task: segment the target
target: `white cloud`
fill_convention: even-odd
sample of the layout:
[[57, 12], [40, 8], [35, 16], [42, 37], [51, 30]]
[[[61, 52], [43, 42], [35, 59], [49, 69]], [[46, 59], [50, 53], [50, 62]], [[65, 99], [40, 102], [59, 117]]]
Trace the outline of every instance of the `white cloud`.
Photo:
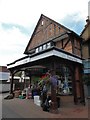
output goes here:
[[88, 7], [88, 14], [90, 20], [90, 2], [89, 0]]
[[76, 12], [76, 13], [80, 13], [80, 18], [84, 17], [85, 18], [88, 14], [88, 0], [73, 0], [75, 1], [71, 0], [42, 0], [44, 1], [40, 0], [1, 0], [0, 7], [0, 21], [2, 22], [9, 23], [13, 23], [17, 24], [15, 23], [25, 26], [29, 26], [38, 20], [39, 17], [41, 13], [42, 13], [50, 17], [56, 19], [54, 20], [58, 20], [62, 18], [68, 14], [72, 14]]
[[[10, 62], [12, 62], [22, 56], [25, 49], [30, 38], [30, 35], [26, 34], [25, 34], [17, 27], [16, 26], [11, 28], [12, 29], [6, 29], [2, 27], [2, 23], [9, 24], [14, 24], [22, 26], [28, 29], [29, 31], [29, 28], [32, 34], [33, 30], [35, 27], [40, 16], [40, 14], [44, 14], [52, 19], [53, 19], [59, 22], [65, 17], [76, 13], [77, 14], [78, 14], [75, 19], [75, 16], [74, 18], [76, 21], [81, 20], [85, 21], [86, 18], [88, 14], [88, 0], [50, 0], [0, 0], [0, 58], [2, 58], [2, 60], [0, 60], [0, 65], [5, 65]], [[73, 18], [72, 16], [71, 21]]]
[[0, 61], [0, 65], [4, 65], [5, 63], [5, 65], [16, 60], [17, 59], [18, 59], [23, 56], [23, 53], [27, 44], [29, 40], [29, 36], [25, 36], [27, 35], [21, 33], [19, 29], [14, 27], [12, 29], [8, 30], [4, 30], [0, 24], [0, 56], [1, 60]]

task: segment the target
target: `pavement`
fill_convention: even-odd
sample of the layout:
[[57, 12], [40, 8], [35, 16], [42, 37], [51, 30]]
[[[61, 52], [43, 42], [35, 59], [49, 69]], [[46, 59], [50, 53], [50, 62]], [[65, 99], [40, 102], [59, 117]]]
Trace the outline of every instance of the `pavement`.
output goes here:
[[90, 103], [89, 105], [90, 98], [89, 101], [87, 98], [86, 100], [86, 104], [85, 106], [80, 104], [76, 105], [74, 105], [73, 98], [73, 96], [64, 96], [60, 97], [61, 99], [61, 104], [59, 109], [58, 110], [58, 114], [55, 114], [48, 112], [43, 111], [41, 107], [34, 104], [34, 103], [33, 99], [22, 99], [16, 98], [8, 100], [5, 100], [4, 97], [8, 94], [4, 94], [2, 98], [2, 118], [84, 118], [88, 119], [89, 117], [89, 113], [90, 109], [89, 107]]

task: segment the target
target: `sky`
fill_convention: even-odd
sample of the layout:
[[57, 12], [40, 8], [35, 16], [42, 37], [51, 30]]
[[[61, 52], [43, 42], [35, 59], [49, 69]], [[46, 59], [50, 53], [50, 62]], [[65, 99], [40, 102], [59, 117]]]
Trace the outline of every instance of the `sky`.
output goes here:
[[88, 12], [88, 1], [90, 0], [0, 0], [0, 66], [5, 66], [10, 63], [26, 55], [23, 54], [28, 43], [36, 25], [39, 19], [41, 14], [43, 14], [48, 17], [67, 27], [75, 32], [80, 35], [86, 23], [85, 22], [86, 18], [87, 20]]

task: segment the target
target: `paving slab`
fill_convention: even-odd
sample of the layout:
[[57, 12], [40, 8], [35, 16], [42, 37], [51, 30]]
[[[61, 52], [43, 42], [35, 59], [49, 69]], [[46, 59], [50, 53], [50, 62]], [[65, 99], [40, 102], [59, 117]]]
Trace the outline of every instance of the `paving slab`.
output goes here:
[[74, 105], [73, 100], [73, 98], [71, 97], [62, 97], [61, 100], [61, 104], [59, 109], [57, 110], [59, 111], [58, 114], [51, 114], [53, 113], [43, 111], [41, 107], [36, 105], [36, 103], [35, 105], [33, 99], [22, 99], [16, 98], [8, 100], [6, 100], [2, 98], [3, 99], [2, 102], [2, 117], [5, 118], [88, 118], [88, 111], [89, 107], [88, 103], [89, 105], [87, 98], [86, 100], [86, 104], [85, 106], [80, 104], [78, 105]]

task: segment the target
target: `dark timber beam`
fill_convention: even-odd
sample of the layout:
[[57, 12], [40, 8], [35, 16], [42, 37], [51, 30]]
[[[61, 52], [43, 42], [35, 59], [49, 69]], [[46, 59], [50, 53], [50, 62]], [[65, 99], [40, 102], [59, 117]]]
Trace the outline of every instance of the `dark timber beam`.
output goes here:
[[62, 49], [64, 49], [70, 41], [70, 40], [69, 38], [65, 44]]
[[15, 73], [11, 72], [11, 76], [10, 85], [10, 94], [13, 94], [13, 86], [14, 74]]
[[[50, 112], [53, 113], [57, 114], [58, 112], [57, 100], [56, 91], [53, 86], [52, 84], [51, 86], [51, 98], [52, 104], [51, 105]], [[54, 62], [55, 60], [53, 58], [52, 63], [52, 68], [56, 73], [56, 63]]]
[[75, 84], [76, 88], [75, 86], [76, 90], [75, 88], [76, 94], [76, 99], [75, 97], [76, 101], [74, 102], [79, 103], [83, 103], [85, 106], [85, 99], [83, 85], [82, 76], [81, 72], [82, 72], [81, 68], [83, 68], [79, 65], [76, 65], [75, 68]]

